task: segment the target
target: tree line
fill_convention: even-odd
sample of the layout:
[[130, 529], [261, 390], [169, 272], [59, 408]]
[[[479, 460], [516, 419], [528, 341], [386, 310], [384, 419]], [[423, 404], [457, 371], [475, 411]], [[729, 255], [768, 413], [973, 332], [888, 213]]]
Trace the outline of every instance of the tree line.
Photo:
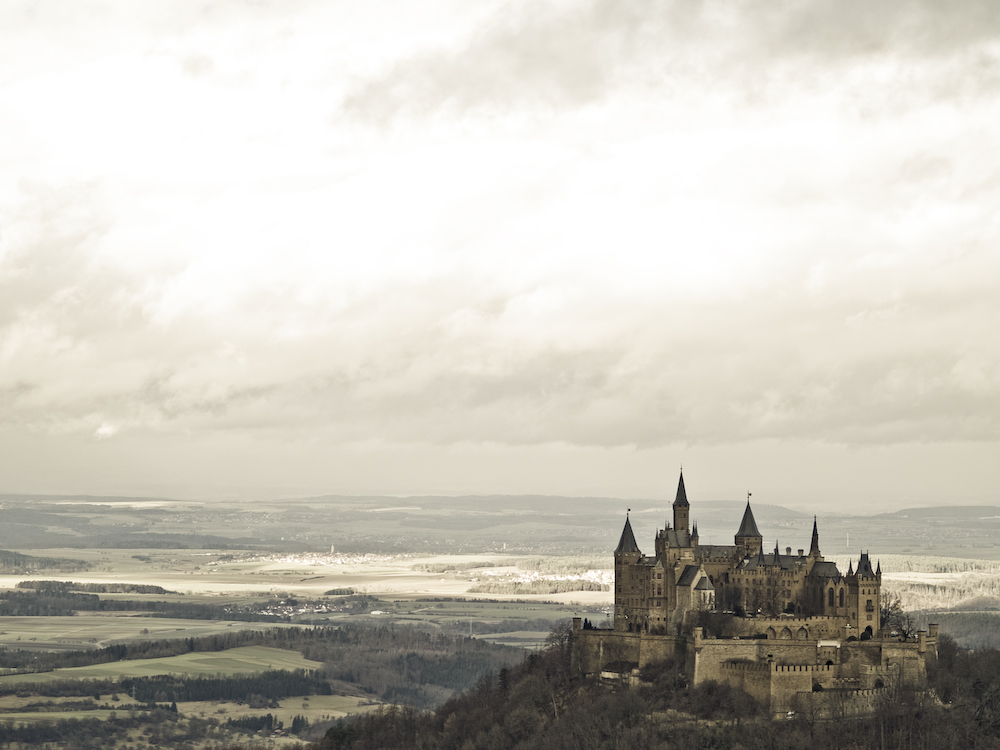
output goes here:
[[67, 582], [48, 580], [27, 580], [18, 582], [15, 586], [16, 589], [32, 589], [39, 592], [81, 592], [99, 594], [103, 593], [130, 594], [164, 594], [173, 593], [158, 585], [114, 582], [110, 583], [89, 583]]
[[973, 651], [959, 648], [947, 634], [941, 637], [938, 660], [929, 667], [930, 693], [890, 691], [873, 716], [861, 718], [842, 717], [834, 724], [802, 713], [792, 721], [775, 721], [745, 693], [711, 681], [696, 688], [687, 684], [681, 662], [669, 660], [645, 668], [642, 685], [635, 689], [580, 679], [571, 668], [572, 632], [554, 632], [546, 651], [528, 655], [523, 662], [480, 679], [472, 689], [449, 700], [432, 713], [391, 706], [331, 726], [318, 748], [342, 750], [480, 750], [610, 750], [627, 746], [654, 750], [732, 750], [761, 747], [789, 750], [955, 750], [1000, 748], [1000, 651], [992, 649]]

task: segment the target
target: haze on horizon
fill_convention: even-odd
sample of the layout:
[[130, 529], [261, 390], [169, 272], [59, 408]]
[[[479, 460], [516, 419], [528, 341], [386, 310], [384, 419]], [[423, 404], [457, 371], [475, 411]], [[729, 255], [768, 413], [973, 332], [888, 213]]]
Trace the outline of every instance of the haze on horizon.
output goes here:
[[916, 505], [1000, 503], [1000, 129], [1000, 7], [986, 0], [908, 3], [600, 0], [368, 2], [12, 2], [0, 6], [0, 492], [242, 497], [351, 493], [420, 494], [497, 493], [672, 498], [682, 463], [692, 501], [745, 498], [802, 509], [889, 510]]

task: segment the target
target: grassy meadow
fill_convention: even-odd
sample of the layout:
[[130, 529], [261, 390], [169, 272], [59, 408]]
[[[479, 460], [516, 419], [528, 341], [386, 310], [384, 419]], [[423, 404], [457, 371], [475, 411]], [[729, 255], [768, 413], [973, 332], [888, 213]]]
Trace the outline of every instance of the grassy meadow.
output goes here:
[[120, 661], [86, 666], [57, 669], [48, 672], [17, 674], [0, 676], [0, 686], [52, 682], [64, 680], [91, 680], [160, 675], [176, 675], [189, 677], [212, 676], [229, 676], [274, 670], [317, 669], [324, 667], [322, 663], [310, 661], [295, 652], [281, 649], [257, 646], [250, 646], [215, 652], [197, 652], [168, 657]]

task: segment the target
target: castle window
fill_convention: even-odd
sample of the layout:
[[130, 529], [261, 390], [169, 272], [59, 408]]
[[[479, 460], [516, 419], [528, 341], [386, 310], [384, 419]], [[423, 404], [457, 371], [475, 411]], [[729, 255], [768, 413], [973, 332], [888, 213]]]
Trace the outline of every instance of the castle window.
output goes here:
[[828, 606], [833, 608], [834, 604], [834, 591], [831, 587], [828, 592]]
[[657, 596], [663, 595], [662, 594], [662, 588], [661, 586], [657, 586]]
[[844, 590], [841, 588], [839, 592], [839, 606], [842, 607], [844, 606]]
[[874, 607], [873, 603], [871, 599], [868, 599], [866, 605], [866, 612], [872, 612], [874, 611]]

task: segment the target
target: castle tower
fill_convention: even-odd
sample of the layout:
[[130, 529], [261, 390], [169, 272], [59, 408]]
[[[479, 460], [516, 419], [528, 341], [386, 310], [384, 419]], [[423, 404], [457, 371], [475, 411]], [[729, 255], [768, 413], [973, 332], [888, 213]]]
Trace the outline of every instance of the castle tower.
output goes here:
[[762, 536], [759, 531], [757, 526], [748, 500], [742, 521], [740, 527], [735, 536], [735, 543], [740, 556], [744, 557], [755, 554], [761, 551], [762, 547]]
[[679, 538], [687, 537], [689, 531], [689, 522], [690, 506], [686, 494], [683, 476], [683, 472], [681, 471], [675, 500], [673, 504], [673, 526]]
[[851, 604], [851, 614], [856, 621], [859, 635], [862, 639], [878, 636], [881, 627], [880, 610], [881, 571], [873, 569], [868, 553], [862, 552], [857, 569], [851, 577], [849, 570], [848, 582]]
[[636, 543], [628, 515], [621, 536], [614, 554], [615, 566], [615, 605], [614, 626], [615, 630], [628, 630], [637, 623], [636, 615], [640, 605], [639, 599], [645, 599], [644, 582], [639, 574], [637, 562], [643, 556]]

